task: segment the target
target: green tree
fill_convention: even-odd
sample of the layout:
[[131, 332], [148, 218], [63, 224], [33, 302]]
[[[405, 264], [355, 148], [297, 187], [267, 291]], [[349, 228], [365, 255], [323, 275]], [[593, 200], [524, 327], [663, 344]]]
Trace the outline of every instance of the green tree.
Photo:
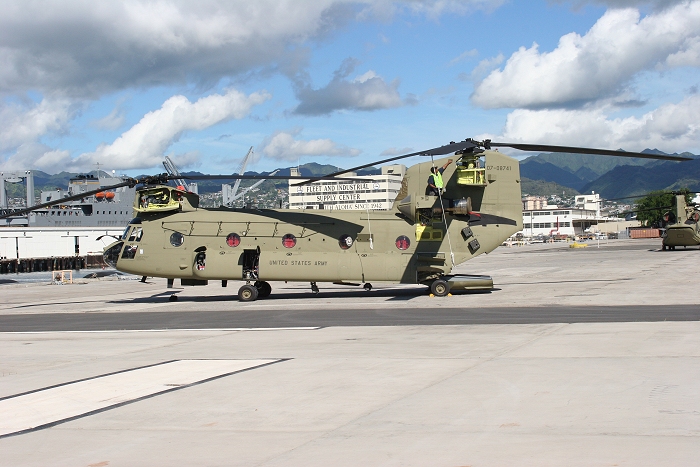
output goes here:
[[[637, 213], [637, 218], [643, 225], [651, 227], [661, 227], [663, 223], [663, 218], [664, 214], [673, 208], [674, 204], [675, 193], [664, 191], [653, 191], [648, 194], [637, 202], [634, 209]], [[676, 193], [681, 194], [685, 194], [686, 203], [691, 202], [691, 196], [688, 188], [683, 188]]]

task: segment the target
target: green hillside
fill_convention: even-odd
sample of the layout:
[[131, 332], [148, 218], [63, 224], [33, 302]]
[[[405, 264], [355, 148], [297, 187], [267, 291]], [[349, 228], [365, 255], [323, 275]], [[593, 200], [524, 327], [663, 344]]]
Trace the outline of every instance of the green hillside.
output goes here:
[[[614, 168], [621, 165], [638, 166], [647, 166], [658, 165], [660, 161], [652, 159], [602, 156], [598, 155], [559, 153], [543, 153], [526, 158], [521, 163], [529, 161], [547, 162], [555, 166], [566, 170], [570, 173], [583, 175], [587, 177], [594, 176], [591, 180], [596, 178], [608, 172]], [[653, 154], [664, 154], [657, 150], [646, 150], [642, 152]]]
[[[675, 162], [647, 159], [568, 154], [556, 154], [547, 153], [527, 158], [520, 162], [522, 177], [561, 185], [585, 193], [594, 191], [607, 198], [638, 195], [653, 190], [670, 190], [685, 187], [700, 187], [700, 171], [695, 166], [697, 160], [686, 162]], [[657, 150], [644, 150], [645, 153], [665, 154]], [[697, 157], [686, 152], [680, 156]]]
[[700, 158], [686, 162], [666, 162], [654, 167], [641, 167], [619, 166], [584, 187], [584, 192], [595, 191], [606, 198], [641, 195], [656, 190], [665, 190], [670, 191], [688, 187], [691, 191], [700, 191]]
[[521, 187], [522, 195], [543, 196], [548, 197], [554, 195], [556, 195], [568, 198], [580, 194], [579, 192], [571, 188], [556, 183], [539, 180], [533, 180], [523, 177], [521, 180]]

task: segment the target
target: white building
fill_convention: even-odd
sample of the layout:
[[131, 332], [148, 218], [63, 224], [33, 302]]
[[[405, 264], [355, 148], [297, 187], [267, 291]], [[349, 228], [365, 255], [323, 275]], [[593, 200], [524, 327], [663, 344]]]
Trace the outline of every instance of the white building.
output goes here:
[[523, 210], [534, 210], [543, 209], [548, 203], [546, 197], [542, 196], [534, 196], [530, 195], [526, 196], [522, 199], [523, 205]]
[[589, 195], [578, 195], [575, 200], [575, 206], [571, 208], [561, 208], [555, 205], [546, 205], [539, 209], [523, 209], [523, 236], [527, 237], [550, 236], [558, 235], [565, 236], [572, 236], [581, 235], [586, 232], [599, 232], [606, 233], [623, 231], [629, 227], [640, 226], [638, 221], [626, 221], [620, 218], [603, 216], [601, 212], [602, 199], [599, 194], [593, 193]]
[[[346, 174], [342, 177], [355, 179], [358, 181], [324, 180], [319, 180], [303, 186], [292, 186], [301, 180], [289, 180], [289, 209], [361, 210], [390, 210], [400, 189], [403, 178], [406, 172], [406, 166], [399, 164], [381, 167], [381, 175], [357, 176], [351, 173]], [[295, 168], [290, 175], [299, 175]]]
[[601, 212], [600, 214], [602, 201], [599, 194], [593, 192], [589, 195], [577, 195], [575, 199], [575, 207], [578, 209], [588, 210], [595, 211], [600, 218]]
[[[541, 210], [523, 210], [523, 236], [530, 237], [559, 235], [572, 236], [582, 233], [589, 226], [591, 221], [596, 219], [596, 211], [570, 208], [560, 208], [556, 206], [548, 205]], [[589, 221], [588, 225], [585, 225], [587, 220]]]
[[2, 227], [0, 231], [0, 259], [17, 259], [79, 256], [101, 254], [104, 248], [110, 244], [123, 233], [124, 227], [113, 227], [101, 229], [97, 227], [69, 227], [65, 228], [53, 227]]

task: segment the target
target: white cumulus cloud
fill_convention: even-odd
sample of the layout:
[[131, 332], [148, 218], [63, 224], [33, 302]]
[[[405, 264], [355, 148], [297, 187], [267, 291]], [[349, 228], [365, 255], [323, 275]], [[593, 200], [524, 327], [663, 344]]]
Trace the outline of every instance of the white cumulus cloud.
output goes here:
[[692, 95], [677, 103], [668, 103], [642, 115], [622, 118], [611, 118], [605, 113], [610, 109], [580, 110], [552, 109], [548, 110], [534, 110], [518, 109], [509, 114], [502, 135], [483, 135], [478, 138], [488, 137], [501, 142], [564, 145], [641, 151], [647, 148], [660, 150], [669, 153], [690, 151], [697, 151], [700, 147], [700, 95]]
[[183, 96], [173, 96], [166, 101], [160, 109], [148, 113], [135, 125], [110, 144], [101, 145], [94, 152], [82, 154], [73, 161], [72, 166], [82, 168], [95, 164], [108, 162], [123, 169], [148, 168], [159, 165], [168, 147], [186, 131], [193, 130], [201, 130], [231, 119], [240, 119], [248, 115], [252, 107], [269, 99], [270, 95], [264, 92], [254, 93], [248, 96], [233, 89], [222, 95], [216, 94], [201, 98], [193, 103]]
[[557, 48], [550, 52], [541, 52], [537, 43], [528, 48], [523, 47], [511, 55], [503, 68], [491, 72], [473, 91], [472, 102], [484, 108], [530, 108], [577, 107], [622, 93], [635, 75], [643, 71], [690, 65], [695, 67], [700, 60], [700, 1], [682, 2], [642, 18], [637, 9], [620, 9], [608, 10], [584, 36], [572, 32], [561, 38]]
[[253, 70], [283, 69], [292, 75], [305, 65], [308, 40], [327, 37], [351, 21], [385, 20], [400, 11], [436, 17], [444, 13], [491, 9], [502, 4], [504, 0], [323, 0], [306, 1], [286, 0], [199, 0], [195, 2], [184, 0], [141, 0], [107, 1], [72, 0], [50, 1], [2, 0], [0, 8], [0, 92], [19, 93], [34, 89], [45, 94], [57, 93], [88, 98], [135, 86], [173, 85], [188, 82], [212, 84], [224, 77], [243, 74]]
[[66, 150], [57, 150], [38, 142], [30, 142], [20, 145], [15, 152], [0, 163], [0, 169], [8, 171], [15, 170], [38, 169], [50, 173], [56, 173], [65, 170], [70, 161], [70, 153]]
[[347, 78], [359, 63], [357, 60], [350, 58], [345, 60], [339, 69], [335, 72], [332, 80], [324, 87], [315, 89], [308, 84], [297, 83], [296, 95], [300, 102], [294, 111], [298, 114], [309, 115], [321, 115], [344, 109], [368, 111], [399, 107], [409, 103], [413, 103], [414, 98], [402, 99], [398, 91], [399, 81], [394, 79], [390, 84], [371, 70], [352, 79]]
[[314, 157], [325, 157], [329, 156], [340, 157], [351, 157], [359, 155], [361, 151], [357, 149], [347, 147], [336, 143], [329, 139], [302, 140], [296, 139], [301, 130], [296, 129], [288, 132], [281, 131], [277, 132], [263, 141], [261, 151], [264, 155], [273, 159], [289, 161], [296, 161], [301, 157], [311, 156]]
[[0, 105], [0, 151], [14, 150], [21, 145], [33, 142], [48, 132], [60, 132], [65, 130], [76, 111], [76, 106], [66, 99], [43, 99], [41, 102], [29, 105], [13, 104]]

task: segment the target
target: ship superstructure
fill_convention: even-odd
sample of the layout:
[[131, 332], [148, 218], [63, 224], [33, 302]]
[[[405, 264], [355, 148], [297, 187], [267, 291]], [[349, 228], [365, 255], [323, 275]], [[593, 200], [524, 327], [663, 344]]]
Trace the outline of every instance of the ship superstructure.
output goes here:
[[62, 203], [61, 199], [82, 193], [96, 190], [103, 186], [109, 186], [118, 184], [126, 179], [111, 175], [103, 171], [97, 171], [97, 176], [92, 174], [76, 176], [70, 179], [67, 190], [42, 191], [40, 197], [40, 203], [56, 201], [56, 205], [47, 208], [36, 210], [28, 215], [7, 218], [2, 220], [1, 226], [54, 227], [78, 227], [117, 228], [126, 226], [133, 217], [133, 203], [136, 190], [127, 186], [105, 191], [80, 199]]

